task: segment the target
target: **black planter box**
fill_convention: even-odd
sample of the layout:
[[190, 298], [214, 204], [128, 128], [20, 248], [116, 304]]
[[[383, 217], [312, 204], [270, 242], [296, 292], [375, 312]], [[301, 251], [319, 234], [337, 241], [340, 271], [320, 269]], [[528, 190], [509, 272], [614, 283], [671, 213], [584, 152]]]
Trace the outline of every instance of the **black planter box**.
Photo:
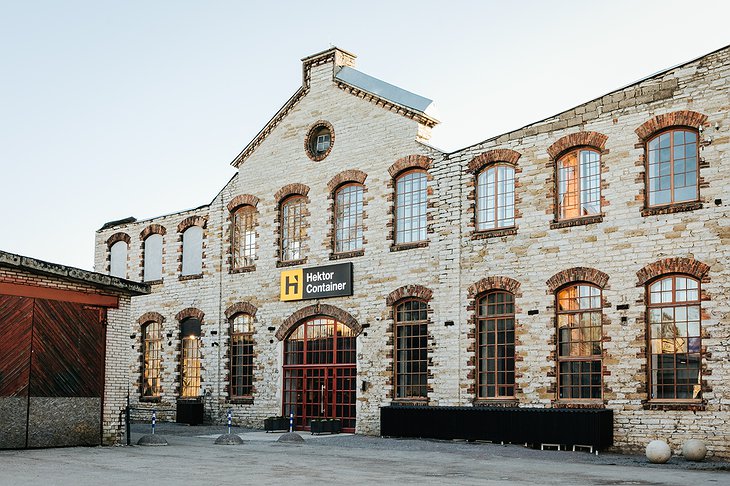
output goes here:
[[283, 430], [288, 431], [290, 425], [289, 418], [281, 416], [276, 417], [269, 417], [264, 420], [264, 428], [266, 432], [279, 431]]
[[203, 423], [204, 413], [204, 405], [202, 400], [195, 399], [191, 400], [177, 400], [176, 417], [176, 423], [183, 423], [191, 425], [199, 425]]
[[597, 449], [604, 449], [613, 445], [613, 410], [607, 409], [516, 408], [510, 407], [440, 407], [396, 405], [381, 407], [381, 436], [445, 439], [483, 440], [510, 443], [577, 445], [592, 446]]
[[310, 430], [311, 434], [318, 434], [325, 433], [336, 434], [341, 433], [342, 423], [340, 419], [313, 419], [310, 423]]

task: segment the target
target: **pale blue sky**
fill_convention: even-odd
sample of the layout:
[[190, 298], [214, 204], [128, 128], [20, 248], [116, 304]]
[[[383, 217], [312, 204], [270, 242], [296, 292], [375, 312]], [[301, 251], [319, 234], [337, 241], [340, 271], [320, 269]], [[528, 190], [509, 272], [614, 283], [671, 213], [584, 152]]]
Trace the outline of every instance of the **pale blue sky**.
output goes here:
[[68, 1], [0, 0], [0, 167], [2, 171], [0, 249], [59, 263], [92, 269], [94, 233], [104, 222], [131, 216], [141, 219], [207, 204], [235, 172], [229, 163], [301, 84], [301, 58], [334, 45], [357, 54], [357, 69], [436, 101], [442, 123], [434, 131], [432, 144], [447, 150], [457, 149], [556, 113], [651, 74], [730, 44], [730, 1], [495, 2], [429, 1], [307, 2], [177, 1]]

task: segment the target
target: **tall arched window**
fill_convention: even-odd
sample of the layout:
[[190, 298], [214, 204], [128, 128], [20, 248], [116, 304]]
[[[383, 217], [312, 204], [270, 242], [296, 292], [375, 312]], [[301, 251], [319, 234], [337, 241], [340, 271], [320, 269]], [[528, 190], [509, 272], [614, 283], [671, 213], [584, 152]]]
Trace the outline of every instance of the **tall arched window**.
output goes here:
[[127, 276], [127, 260], [128, 244], [124, 241], [117, 241], [110, 247], [110, 275], [115, 277], [126, 278]]
[[557, 295], [558, 385], [560, 400], [602, 399], [602, 320], [601, 291], [598, 287], [587, 284], [574, 284], [559, 290]]
[[256, 234], [255, 230], [256, 220], [256, 208], [250, 205], [246, 205], [236, 209], [233, 215], [231, 242], [232, 246], [232, 269], [238, 269], [254, 265], [256, 249]]
[[145, 282], [157, 281], [162, 279], [162, 256], [163, 236], [160, 234], [150, 234], [144, 241], [144, 273], [143, 277]]
[[648, 285], [648, 324], [650, 367], [650, 398], [661, 400], [689, 400], [702, 398], [701, 379], [701, 344], [700, 289], [698, 281], [690, 277], [678, 275], [661, 278]]
[[363, 186], [359, 184], [348, 184], [341, 187], [336, 191], [335, 198], [335, 252], [338, 253], [355, 251], [363, 248]]
[[180, 368], [181, 392], [180, 396], [183, 398], [192, 398], [200, 396], [201, 374], [200, 344], [201, 324], [199, 320], [191, 317], [181, 321], [181, 334], [182, 346], [180, 358]]
[[143, 344], [142, 392], [142, 397], [159, 397], [161, 394], [161, 353], [162, 347], [161, 324], [157, 322], [148, 322], [142, 326]]
[[558, 219], [569, 219], [601, 214], [600, 167], [600, 154], [593, 149], [581, 148], [569, 152], [560, 157], [557, 163], [558, 201]]
[[183, 233], [182, 276], [193, 275], [198, 275], [202, 273], [202, 250], [203, 228], [199, 226], [189, 226]]
[[230, 397], [251, 397], [253, 389], [253, 373], [254, 341], [253, 337], [254, 329], [253, 325], [254, 321], [251, 315], [244, 313], [240, 313], [233, 316], [230, 321], [230, 374], [231, 378], [230, 387]]
[[511, 227], [515, 225], [514, 214], [514, 179], [515, 171], [513, 167], [499, 164], [491, 166], [481, 171], [477, 177], [477, 231]]
[[428, 326], [427, 303], [420, 300], [405, 300], [398, 303], [395, 307], [395, 361], [395, 399], [426, 399], [428, 386], [428, 358], [427, 354], [428, 342]]
[[427, 240], [427, 173], [422, 170], [413, 170], [404, 173], [397, 177], [396, 181], [395, 202], [395, 211], [396, 215], [395, 226], [395, 243], [399, 244], [423, 241]]
[[515, 317], [514, 296], [511, 292], [499, 291], [491, 291], [478, 300], [477, 311], [477, 322], [478, 364], [477, 368], [478, 382], [478, 398], [492, 398], [513, 397], [515, 388]]
[[306, 200], [304, 196], [296, 195], [288, 198], [281, 204], [281, 261], [288, 261], [303, 259], [303, 254], [302, 247], [304, 239], [304, 218], [305, 204]]
[[649, 140], [647, 144], [647, 179], [649, 199], [649, 206], [667, 205], [679, 202], [694, 201], [698, 199], [698, 181], [699, 173], [698, 156], [697, 131], [692, 129], [676, 128], [660, 133]]

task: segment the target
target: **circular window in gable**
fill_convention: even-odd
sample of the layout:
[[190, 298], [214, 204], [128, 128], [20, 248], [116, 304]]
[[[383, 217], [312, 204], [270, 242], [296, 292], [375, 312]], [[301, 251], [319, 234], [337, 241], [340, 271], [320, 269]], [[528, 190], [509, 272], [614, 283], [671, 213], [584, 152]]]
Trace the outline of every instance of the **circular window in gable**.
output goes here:
[[328, 156], [333, 146], [335, 137], [333, 128], [331, 124], [325, 121], [319, 120], [309, 130], [305, 140], [305, 149], [309, 158], [315, 161], [319, 161]]

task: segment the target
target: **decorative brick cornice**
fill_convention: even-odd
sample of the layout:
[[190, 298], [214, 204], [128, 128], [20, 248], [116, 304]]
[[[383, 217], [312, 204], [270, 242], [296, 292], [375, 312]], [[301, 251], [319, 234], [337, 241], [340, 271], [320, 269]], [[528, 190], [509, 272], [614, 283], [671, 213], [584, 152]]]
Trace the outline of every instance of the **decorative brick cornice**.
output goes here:
[[227, 204], [227, 208], [229, 212], [233, 212], [240, 207], [248, 205], [251, 206], [256, 207], [259, 202], [259, 198], [253, 195], [249, 194], [243, 194], [235, 197]]
[[189, 308], [184, 309], [176, 314], [175, 318], [178, 322], [188, 318], [195, 318], [202, 322], [204, 317], [204, 313], [200, 310], [196, 308], [189, 307]]
[[491, 277], [484, 278], [473, 284], [467, 288], [468, 298], [472, 299], [478, 295], [491, 290], [503, 290], [515, 294], [520, 290], [521, 283], [511, 278], [504, 276], [489, 276]]
[[287, 184], [277, 191], [274, 197], [275, 201], [279, 203], [288, 196], [292, 195], [296, 195], [307, 196], [310, 189], [307, 185], [300, 183], [293, 183], [291, 184]]
[[392, 306], [397, 302], [405, 298], [414, 298], [421, 299], [425, 301], [430, 301], [432, 298], [433, 292], [429, 289], [423, 286], [415, 284], [403, 286], [391, 292], [386, 298], [386, 306]]
[[336, 189], [343, 184], [352, 182], [362, 184], [366, 181], [367, 175], [365, 172], [355, 169], [350, 169], [339, 173], [332, 178], [327, 184], [328, 192], [332, 195]]
[[345, 311], [337, 307], [326, 304], [314, 304], [298, 310], [284, 320], [275, 333], [275, 337], [280, 341], [284, 339], [299, 325], [305, 320], [313, 317], [322, 316], [330, 317], [352, 329], [356, 336], [362, 332], [362, 327], [352, 315]]
[[140, 234], [140, 239], [143, 241], [148, 237], [153, 234], [158, 234], [163, 236], [166, 235], [166, 228], [159, 224], [151, 224], [145, 228]]
[[225, 311], [225, 315], [227, 319], [231, 318], [235, 315], [240, 313], [244, 313], [249, 315], [255, 317], [257, 310], [255, 306], [247, 302], [237, 302], [228, 307]]
[[606, 286], [609, 276], [605, 273], [593, 268], [585, 267], [574, 267], [557, 273], [546, 282], [550, 293], [554, 293], [566, 284], [576, 282], [585, 282], [593, 284], [602, 289]]
[[432, 167], [433, 159], [423, 155], [410, 155], [401, 158], [391, 165], [388, 170], [392, 178], [394, 178], [403, 171], [410, 169], [419, 168], [424, 170], [428, 170]]
[[608, 137], [605, 135], [597, 132], [587, 131], [570, 134], [562, 137], [552, 144], [547, 150], [548, 153], [551, 159], [555, 159], [562, 153], [571, 148], [581, 146], [586, 146], [594, 148], [601, 152], [604, 151], [606, 141]]
[[361, 89], [353, 85], [338, 79], [334, 79], [337, 87], [348, 93], [392, 112], [413, 120], [421, 124], [431, 128], [438, 124], [438, 120], [431, 117], [422, 112], [416, 111], [387, 99]]
[[697, 128], [703, 125], [707, 119], [707, 115], [692, 111], [686, 110], [682, 110], [664, 114], [658, 115], [648, 120], [634, 130], [643, 143], [646, 141], [655, 133], [669, 127], [676, 126], [683, 126]]
[[162, 324], [165, 320], [164, 316], [157, 312], [146, 312], [140, 316], [137, 320], [138, 324], [142, 325], [148, 322], [154, 322]]
[[193, 226], [199, 226], [204, 229], [206, 226], [207, 218], [200, 216], [194, 215], [188, 217], [184, 219], [179, 223], [176, 230], [180, 233], [184, 232], [187, 229]]
[[684, 274], [692, 276], [702, 281], [707, 275], [710, 269], [710, 266], [698, 260], [686, 258], [666, 258], [647, 265], [637, 272], [637, 287], [643, 286], [650, 281], [660, 276], [668, 274]]
[[467, 167], [468, 171], [475, 174], [487, 165], [491, 163], [502, 162], [512, 165], [516, 165], [521, 155], [520, 153], [510, 149], [495, 149], [483, 153], [476, 156], [469, 162]]
[[106, 243], [109, 248], [119, 241], [124, 241], [129, 245], [131, 242], [131, 238], [128, 234], [121, 232], [112, 234], [107, 240]]

